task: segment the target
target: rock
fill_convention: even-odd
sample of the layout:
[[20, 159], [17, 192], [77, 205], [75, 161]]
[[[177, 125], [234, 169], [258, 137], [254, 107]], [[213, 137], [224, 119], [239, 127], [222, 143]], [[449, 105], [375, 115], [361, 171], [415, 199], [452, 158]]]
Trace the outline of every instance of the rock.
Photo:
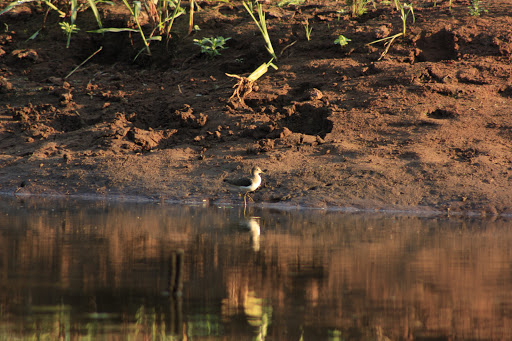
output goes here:
[[190, 106], [186, 104], [183, 109], [179, 110], [175, 110], [172, 116], [178, 122], [181, 127], [200, 128], [206, 125], [207, 119], [207, 115], [200, 113], [198, 115], [194, 115], [193, 110]]
[[382, 25], [375, 30], [375, 38], [377, 39], [381, 39], [387, 37], [388, 37], [391, 32], [390, 28], [389, 27], [385, 25]]
[[133, 127], [126, 135], [128, 139], [132, 141], [136, 144], [142, 147], [142, 150], [147, 151], [152, 149], [156, 147], [160, 141], [161, 137], [158, 133], [137, 128]]
[[323, 97], [323, 93], [319, 90], [315, 88], [311, 88], [313, 89], [309, 89], [306, 91], [307, 99], [312, 101], [317, 100], [321, 100]]
[[310, 135], [304, 134], [302, 134], [300, 140], [300, 144], [309, 144], [311, 145], [316, 144], [317, 140], [317, 136]]
[[27, 60], [33, 62], [37, 61], [38, 59], [38, 55], [36, 51], [32, 49], [17, 49], [19, 50], [14, 50], [11, 54], [11, 55], [20, 60]]
[[13, 88], [12, 83], [11, 83], [6, 79], [4, 77], [0, 77], [0, 93], [4, 93], [4, 94], [9, 92], [12, 91]]
[[65, 92], [67, 93], [61, 93], [59, 97], [60, 104], [63, 106], [65, 106], [71, 102], [73, 97], [71, 93], [69, 92]]
[[55, 85], [61, 85], [63, 81], [62, 78], [53, 76], [51, 76], [47, 79], [47, 83], [48, 82]]
[[281, 132], [279, 137], [282, 138], [284, 138], [290, 136], [292, 133], [292, 131], [286, 127], [284, 127]]
[[66, 153], [64, 155], [63, 153], [63, 158], [65, 163], [68, 163], [72, 161], [73, 159], [74, 158], [70, 155], [72, 154]]

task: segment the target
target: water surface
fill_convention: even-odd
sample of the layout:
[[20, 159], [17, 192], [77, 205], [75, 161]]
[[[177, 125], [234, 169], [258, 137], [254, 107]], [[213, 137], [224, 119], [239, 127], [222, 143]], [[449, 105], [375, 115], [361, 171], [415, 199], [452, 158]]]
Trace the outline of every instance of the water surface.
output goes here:
[[0, 201], [0, 339], [191, 340], [330, 340], [512, 339], [512, 224], [504, 219], [487, 220], [460, 218], [353, 214], [315, 210], [287, 211], [247, 208], [176, 206], [153, 204], [17, 199]]

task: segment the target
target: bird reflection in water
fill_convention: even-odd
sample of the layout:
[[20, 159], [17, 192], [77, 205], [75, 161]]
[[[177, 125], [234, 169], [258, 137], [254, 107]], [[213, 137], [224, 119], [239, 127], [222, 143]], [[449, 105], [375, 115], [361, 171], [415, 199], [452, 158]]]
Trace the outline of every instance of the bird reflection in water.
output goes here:
[[260, 247], [260, 225], [259, 221], [260, 217], [257, 217], [253, 216], [251, 217], [247, 217], [243, 219], [239, 222], [241, 228], [249, 232], [251, 237], [251, 241], [252, 247], [255, 252], [259, 251]]

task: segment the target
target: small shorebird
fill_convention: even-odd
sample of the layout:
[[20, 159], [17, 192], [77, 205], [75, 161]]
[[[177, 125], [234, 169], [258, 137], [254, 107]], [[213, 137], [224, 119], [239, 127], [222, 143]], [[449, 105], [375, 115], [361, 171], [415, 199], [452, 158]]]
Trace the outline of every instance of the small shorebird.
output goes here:
[[247, 177], [236, 179], [224, 179], [224, 181], [231, 185], [234, 188], [241, 193], [244, 192], [244, 207], [246, 204], [246, 198], [249, 192], [253, 192], [259, 187], [261, 183], [261, 179], [260, 174], [264, 172], [257, 166], [251, 170], [252, 177]]

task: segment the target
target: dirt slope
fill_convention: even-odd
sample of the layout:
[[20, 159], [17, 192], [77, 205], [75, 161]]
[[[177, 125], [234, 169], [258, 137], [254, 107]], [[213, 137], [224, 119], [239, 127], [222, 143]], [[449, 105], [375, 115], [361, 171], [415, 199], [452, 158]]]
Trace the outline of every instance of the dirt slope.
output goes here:
[[[367, 45], [374, 40], [402, 31], [400, 18], [393, 6], [379, 3], [360, 18], [341, 13], [342, 3], [310, 0], [299, 6], [278, 7], [274, 2], [265, 4], [269, 31], [278, 57], [278, 70], [269, 69], [242, 103], [230, 99], [236, 80], [225, 73], [246, 75], [270, 59], [258, 30], [242, 6], [202, 2], [194, 21], [202, 30], [186, 35], [187, 20], [176, 20], [175, 33], [167, 48], [154, 44], [152, 57], [142, 56], [131, 62], [140, 45], [139, 36], [122, 33], [99, 35], [87, 33], [96, 23], [89, 12], [78, 14], [79, 34], [73, 35], [69, 50], [58, 25], [59, 18], [50, 13], [37, 39], [27, 40], [42, 24], [44, 13], [26, 4], [1, 16], [5, 29], [0, 35], [0, 186], [3, 193], [134, 195], [190, 201], [240, 202], [221, 182], [225, 177], [247, 173], [254, 164], [266, 170], [262, 187], [253, 196], [256, 202], [323, 207], [350, 207], [436, 210], [490, 214], [512, 213], [512, 81], [512, 17], [512, 5], [506, 0], [489, 2], [480, 17], [468, 15], [469, 1], [454, 1], [450, 11], [448, 1], [414, 2], [415, 24], [409, 18], [406, 36], [397, 38], [384, 56], [384, 44]], [[221, 56], [212, 59], [200, 54], [192, 39], [221, 35], [231, 38]], [[121, 6], [101, 8], [104, 26], [125, 27], [128, 19]], [[101, 46], [102, 50], [65, 80], [65, 76]], [[313, 29], [310, 42], [306, 39], [303, 23], [306, 18]], [[332, 43], [341, 34], [352, 40], [344, 47]]]

